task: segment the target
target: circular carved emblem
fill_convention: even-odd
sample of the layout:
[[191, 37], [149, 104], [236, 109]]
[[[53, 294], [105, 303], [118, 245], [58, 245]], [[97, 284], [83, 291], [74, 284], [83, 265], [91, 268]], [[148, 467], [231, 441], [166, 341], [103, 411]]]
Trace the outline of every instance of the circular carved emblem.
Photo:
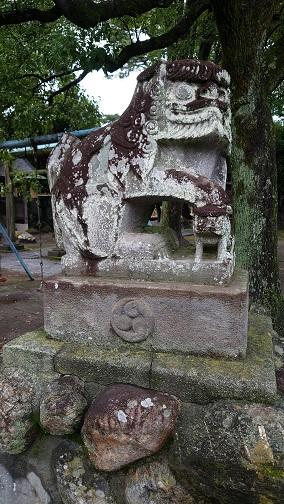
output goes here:
[[149, 306], [144, 301], [128, 298], [124, 298], [117, 302], [113, 308], [111, 319], [111, 325], [116, 334], [126, 341], [131, 342], [139, 342], [144, 340], [153, 332], [154, 324], [154, 316]]
[[193, 93], [191, 86], [187, 84], [181, 84], [177, 86], [175, 93], [177, 98], [181, 100], [186, 100], [191, 98]]
[[150, 120], [145, 123], [145, 130], [149, 135], [157, 133], [158, 129], [158, 122], [153, 119], [154, 120]]

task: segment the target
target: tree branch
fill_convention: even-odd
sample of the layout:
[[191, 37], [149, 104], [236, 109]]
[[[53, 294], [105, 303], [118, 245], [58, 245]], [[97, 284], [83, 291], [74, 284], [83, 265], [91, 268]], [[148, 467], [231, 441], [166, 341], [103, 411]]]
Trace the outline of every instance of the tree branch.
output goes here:
[[128, 34], [128, 38], [129, 36], [130, 43], [132, 43], [132, 36], [131, 32], [127, 23], [123, 18], [122, 20], [122, 24], [127, 32]]
[[112, 18], [120, 18], [126, 15], [134, 17], [149, 11], [155, 7], [166, 8], [172, 4], [174, 0], [119, 0], [110, 0], [98, 2], [91, 0], [53, 0], [55, 4], [68, 20], [80, 27], [85, 28], [91, 28], [102, 22], [107, 21]]
[[61, 17], [63, 13], [56, 5], [50, 9], [45, 11], [35, 8], [17, 9], [13, 9], [1, 12], [0, 13], [0, 26], [10, 25], [17, 24], [25, 23], [31, 21], [38, 21], [42, 23], [47, 23], [55, 21]]
[[207, 60], [209, 57], [214, 41], [214, 39], [205, 39], [207, 40], [202, 40], [200, 46], [198, 54], [198, 59], [205, 60]]
[[208, 34], [206, 38], [204, 38], [201, 40], [198, 54], [198, 58], [202, 60], [207, 60], [209, 57], [211, 49], [216, 39], [216, 35], [212, 30], [212, 32]]
[[87, 74], [94, 70], [98, 70], [101, 68], [106, 72], [112, 73], [119, 69], [133, 57], [140, 56], [155, 50], [162, 49], [170, 45], [187, 36], [188, 32], [193, 24], [203, 12], [207, 10], [210, 6], [210, 0], [196, 0], [191, 3], [184, 16], [168, 31], [160, 36], [152, 37], [148, 40], [140, 41], [130, 44], [123, 48], [119, 54], [115, 57], [109, 56], [104, 48], [98, 48], [92, 60], [88, 62], [88, 67], [83, 70], [79, 77], [71, 81], [51, 94], [49, 98], [51, 104], [55, 96], [70, 89], [72, 87], [82, 81]]
[[111, 57], [104, 50], [104, 56], [105, 60], [101, 67], [105, 70], [104, 71], [112, 73], [120, 68], [132, 58], [138, 56], [151, 52], [155, 50], [162, 49], [171, 45], [181, 39], [186, 37], [191, 27], [201, 14], [210, 7], [210, 0], [197, 0], [192, 2], [185, 14], [170, 30], [163, 34], [143, 41], [138, 41], [123, 48], [119, 54], [115, 58]]
[[49, 105], [51, 105], [55, 97], [56, 96], [62, 93], [66, 92], [74, 86], [80, 83], [86, 76], [91, 71], [89, 70], [84, 70], [77, 78], [71, 81], [57, 90], [51, 93], [49, 97], [48, 96], [48, 101]]
[[34, 78], [39, 80], [40, 82], [39, 86], [43, 84], [47, 83], [55, 79], [63, 77], [71, 74], [75, 72], [80, 70], [80, 67], [76, 67], [72, 69], [67, 69], [61, 72], [52, 74], [47, 77], [43, 77], [42, 75], [35, 73], [28, 73], [20, 75], [17, 76], [16, 79]]

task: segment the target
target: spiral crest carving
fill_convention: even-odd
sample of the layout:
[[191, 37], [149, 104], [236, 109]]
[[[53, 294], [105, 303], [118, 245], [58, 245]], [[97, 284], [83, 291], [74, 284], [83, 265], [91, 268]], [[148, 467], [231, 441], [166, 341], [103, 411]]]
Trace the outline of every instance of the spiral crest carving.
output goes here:
[[154, 327], [154, 316], [152, 311], [148, 304], [141, 300], [129, 298], [123, 298], [115, 304], [112, 311], [111, 320], [111, 326], [115, 333], [124, 340], [130, 342], [139, 342], [145, 340], [152, 334]]

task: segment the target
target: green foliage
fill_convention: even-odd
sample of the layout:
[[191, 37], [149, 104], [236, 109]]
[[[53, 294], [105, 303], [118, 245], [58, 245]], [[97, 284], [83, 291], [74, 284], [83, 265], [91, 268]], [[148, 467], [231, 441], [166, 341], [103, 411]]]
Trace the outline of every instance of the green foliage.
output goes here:
[[24, 199], [28, 201], [32, 199], [32, 193], [41, 193], [45, 191], [45, 189], [47, 178], [45, 170], [35, 170], [28, 172], [24, 172], [19, 170], [13, 169], [13, 162], [15, 158], [9, 151], [5, 150], [0, 150], [0, 161], [8, 164], [11, 182], [7, 184], [0, 183], [0, 196], [3, 197], [12, 192], [16, 196], [20, 196]]
[[[79, 75], [78, 71], [86, 56], [84, 48], [88, 46], [88, 41], [90, 37], [66, 21], [62, 20], [45, 26], [39, 23], [2, 27], [0, 33], [0, 139], [15, 138], [45, 134], [73, 129], [89, 128], [100, 124], [101, 116], [96, 102], [84, 95], [79, 86], [75, 86], [54, 98], [53, 103], [49, 104], [47, 99], [50, 93], [54, 92]], [[41, 5], [50, 6], [51, 2], [42, 1], [37, 3]], [[16, 2], [19, 6], [28, 2]]]
[[272, 94], [271, 99], [272, 113], [277, 116], [280, 120], [284, 121], [284, 82], [282, 82], [276, 89]]
[[0, 161], [7, 162], [12, 162], [14, 158], [12, 154], [8, 151], [3, 149], [0, 149]]
[[[133, 18], [129, 16], [100, 24], [93, 29], [84, 30], [69, 22], [63, 16], [56, 23], [44, 24], [37, 22], [0, 27], [0, 139], [20, 138], [73, 129], [89, 128], [100, 124], [102, 120], [97, 103], [85, 96], [77, 85], [54, 97], [51, 105], [48, 101], [49, 96], [78, 78], [82, 70], [87, 71], [102, 69], [105, 55], [115, 58], [125, 46], [150, 37], [159, 35], [174, 25], [182, 12], [183, 2], [176, 2], [167, 9], [154, 9], [149, 13]], [[135, 57], [120, 70], [120, 76], [126, 76], [132, 69], [143, 67], [167, 55], [167, 49], [154, 51], [144, 57]], [[52, 7], [53, 1], [40, 0], [36, 2], [37, 9]], [[15, 5], [18, 9], [36, 4], [28, 0], [18, 0]], [[0, 8], [11, 9], [11, 1], [3, 1]]]
[[178, 59], [191, 58], [210, 59], [218, 64], [220, 61], [220, 42], [219, 44], [217, 29], [213, 13], [205, 11], [193, 25], [189, 31], [188, 36], [184, 39], [179, 41], [175, 44], [167, 49], [167, 54], [169, 59]]
[[102, 117], [101, 122], [103, 125], [106, 124], [111, 123], [119, 119], [119, 114], [115, 114], [117, 113], [113, 114], [104, 114]]
[[14, 196], [19, 196], [29, 202], [32, 198], [32, 193], [39, 194], [43, 193], [45, 189], [44, 184], [47, 178], [46, 175], [39, 174], [37, 171], [25, 172], [18, 170], [13, 170], [10, 175], [11, 177], [11, 183], [6, 184], [0, 183], [0, 193], [1, 197], [5, 196], [13, 191]]
[[26, 200], [32, 200], [32, 192], [37, 194], [43, 193], [43, 187], [42, 182], [46, 180], [46, 175], [41, 175], [36, 171], [32, 171], [27, 173], [17, 170], [13, 170], [11, 177], [14, 191], [17, 195], [22, 197]]

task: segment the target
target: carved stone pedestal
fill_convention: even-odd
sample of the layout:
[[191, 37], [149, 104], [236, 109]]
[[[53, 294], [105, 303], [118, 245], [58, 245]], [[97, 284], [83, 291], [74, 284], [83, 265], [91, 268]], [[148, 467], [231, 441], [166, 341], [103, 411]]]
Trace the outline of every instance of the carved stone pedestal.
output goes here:
[[[177, 395], [182, 401], [203, 404], [222, 399], [233, 399], [269, 403], [274, 403], [276, 396], [275, 369], [272, 354], [271, 327], [266, 321], [265, 317], [252, 316], [249, 325], [247, 354], [245, 359], [226, 360], [218, 358], [155, 352], [137, 348], [113, 348], [101, 346], [91, 350], [87, 345], [51, 339], [45, 331], [36, 331], [24, 335], [6, 344], [3, 349], [3, 363], [6, 368], [12, 367], [33, 375], [38, 385], [39, 396], [47, 382], [61, 375], [75, 375], [85, 382], [86, 397], [90, 401], [109, 384], [118, 383], [126, 383]], [[35, 396], [34, 403], [38, 402]]]
[[140, 349], [188, 354], [225, 356], [231, 358], [244, 357], [246, 353], [247, 339], [248, 298], [246, 273], [240, 271], [235, 273], [233, 280], [229, 285], [210, 286], [178, 283], [134, 281], [85, 277], [68, 277], [60, 276], [45, 282], [44, 297], [45, 330], [54, 339], [90, 345], [95, 347]]

